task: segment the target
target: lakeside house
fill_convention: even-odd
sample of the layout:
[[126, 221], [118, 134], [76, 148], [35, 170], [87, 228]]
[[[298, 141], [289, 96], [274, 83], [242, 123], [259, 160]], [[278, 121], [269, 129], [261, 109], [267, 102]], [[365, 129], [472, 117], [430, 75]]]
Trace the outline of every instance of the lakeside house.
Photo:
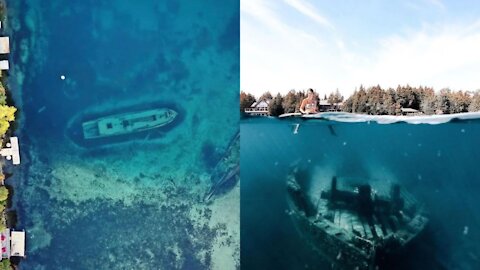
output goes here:
[[[268, 108], [269, 105], [272, 100], [273, 99], [262, 99], [258, 101], [253, 103], [250, 107], [244, 109], [244, 111], [247, 115], [254, 116], [269, 116], [270, 114]], [[331, 103], [326, 99], [321, 99], [323, 100], [319, 100], [318, 106], [319, 112], [337, 112], [342, 111], [343, 102], [335, 103]], [[296, 110], [297, 112], [299, 108], [297, 107]], [[301, 105], [297, 104], [297, 106]]]
[[401, 108], [401, 114], [406, 116], [410, 116], [421, 115], [424, 113], [420, 111], [412, 108]]
[[0, 70], [9, 70], [8, 54], [10, 53], [10, 48], [9, 37], [0, 37]]
[[11, 257], [25, 257], [25, 231], [14, 231], [7, 228], [4, 231], [0, 232], [1, 247], [2, 255], [1, 259], [8, 259]]
[[258, 101], [253, 103], [250, 107], [246, 108], [245, 109], [245, 113], [251, 116], [269, 116], [269, 114], [268, 107], [271, 101], [271, 99], [262, 99]]
[[326, 99], [321, 99], [319, 102], [319, 112], [337, 112], [342, 110], [343, 102], [335, 103], [331, 103]]

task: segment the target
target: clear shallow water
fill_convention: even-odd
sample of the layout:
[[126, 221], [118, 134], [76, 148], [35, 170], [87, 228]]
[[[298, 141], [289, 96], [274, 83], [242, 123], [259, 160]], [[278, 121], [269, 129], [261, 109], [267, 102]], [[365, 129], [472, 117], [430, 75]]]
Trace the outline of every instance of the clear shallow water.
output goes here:
[[[48, 1], [27, 0], [23, 1], [8, 1], [10, 34], [12, 43], [10, 87], [20, 112], [17, 133], [21, 141], [22, 165], [9, 182], [16, 187], [15, 204], [19, 220], [18, 227], [27, 229], [27, 259], [20, 264], [23, 269], [231, 269], [238, 265], [239, 227], [235, 219], [224, 220], [224, 216], [238, 216], [238, 188], [210, 204], [203, 203], [202, 198], [211, 186], [211, 167], [238, 130], [239, 47], [239, 1], [136, 1]], [[80, 147], [69, 135], [69, 131], [78, 129], [79, 120], [85, 115], [96, 115], [135, 108], [147, 108], [153, 104], [169, 104], [179, 109], [181, 120], [170, 128], [117, 141], [113, 140], [100, 147]], [[205, 154], [205, 148], [214, 149]]]
[[[241, 125], [241, 172], [242, 178], [241, 197], [241, 260], [243, 269], [331, 269], [331, 264], [309, 247], [298, 233], [290, 217], [284, 212], [287, 208], [285, 178], [294, 164], [311, 167], [316, 180], [322, 181], [337, 176], [385, 179], [399, 182], [425, 204], [431, 220], [429, 227], [407, 253], [386, 265], [385, 269], [478, 269], [480, 265], [480, 199], [478, 195], [480, 188], [480, 171], [477, 164], [480, 157], [480, 120], [464, 120], [435, 125], [427, 124], [378, 124], [373, 122], [347, 123], [325, 120], [317, 120], [258, 118], [242, 120]], [[300, 123], [299, 134], [293, 134], [293, 125]], [[469, 233], [464, 234], [466, 226]]]

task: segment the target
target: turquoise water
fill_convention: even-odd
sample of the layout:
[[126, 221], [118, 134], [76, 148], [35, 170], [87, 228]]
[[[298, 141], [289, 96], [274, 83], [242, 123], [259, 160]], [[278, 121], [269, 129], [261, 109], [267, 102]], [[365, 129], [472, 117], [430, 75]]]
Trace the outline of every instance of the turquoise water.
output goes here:
[[[18, 227], [27, 230], [27, 258], [21, 264], [21, 269], [236, 269], [239, 263], [239, 186], [235, 186], [208, 204], [202, 200], [212, 184], [211, 174], [214, 166], [238, 130], [239, 48], [239, 1], [151, 1], [147, 0], [79, 1], [54, 0], [50, 1], [26, 0], [22, 1], [8, 1], [9, 17], [7, 24], [12, 43], [10, 86], [19, 114], [17, 133], [21, 142], [22, 164], [9, 181], [15, 187], [14, 206], [18, 215]], [[109, 114], [158, 107], [171, 107], [179, 112], [178, 121], [166, 128], [87, 145], [77, 140], [82, 121]]]
[[[241, 125], [241, 173], [242, 177], [241, 198], [241, 260], [243, 269], [332, 269], [332, 262], [321, 256], [318, 251], [311, 248], [297, 230], [291, 218], [287, 213], [286, 189], [285, 184], [287, 174], [297, 165], [310, 168], [317, 181], [329, 180], [332, 176], [355, 177], [371, 179], [383, 179], [398, 182], [424, 203], [430, 219], [428, 228], [407, 251], [383, 265], [380, 269], [480, 269], [480, 182], [478, 162], [480, 158], [480, 120], [459, 120], [437, 125], [427, 124], [378, 124], [374, 122], [350, 123], [314, 119], [306, 120], [299, 119], [281, 120], [271, 118], [243, 119]], [[296, 124], [300, 124], [297, 135], [293, 132]]]

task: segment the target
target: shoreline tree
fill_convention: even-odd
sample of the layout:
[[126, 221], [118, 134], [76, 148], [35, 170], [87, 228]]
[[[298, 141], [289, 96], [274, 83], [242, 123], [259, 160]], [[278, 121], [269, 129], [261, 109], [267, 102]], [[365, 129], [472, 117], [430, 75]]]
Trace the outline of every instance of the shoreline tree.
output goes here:
[[243, 114], [244, 114], [246, 108], [250, 107], [256, 101], [255, 97], [251, 94], [241, 91], [240, 96], [240, 113]]
[[[414, 87], [407, 85], [403, 86], [399, 85], [395, 88], [391, 88], [383, 89], [378, 85], [366, 88], [362, 85], [350, 96], [345, 100], [338, 89], [328, 95], [325, 95], [326, 100], [333, 105], [343, 102], [342, 110], [346, 112], [375, 115], [398, 115], [402, 114], [402, 108], [408, 108], [417, 110], [422, 113], [429, 115], [434, 114], [445, 114], [467, 112], [480, 111], [480, 89], [473, 92], [461, 90], [455, 91], [445, 88], [435, 92], [433, 88], [424, 86]], [[240, 95], [240, 108], [242, 111], [256, 101], [263, 99], [270, 99], [269, 111], [271, 115], [277, 116], [283, 113], [289, 113], [298, 112], [300, 104], [306, 96], [305, 91], [296, 91], [293, 89], [283, 96], [278, 93], [274, 98], [270, 92], [266, 92], [257, 99], [252, 95], [242, 91]]]
[[285, 111], [282, 105], [283, 101], [283, 98], [279, 92], [276, 97], [271, 101], [268, 107], [269, 112], [271, 116], [278, 116], [284, 113]]

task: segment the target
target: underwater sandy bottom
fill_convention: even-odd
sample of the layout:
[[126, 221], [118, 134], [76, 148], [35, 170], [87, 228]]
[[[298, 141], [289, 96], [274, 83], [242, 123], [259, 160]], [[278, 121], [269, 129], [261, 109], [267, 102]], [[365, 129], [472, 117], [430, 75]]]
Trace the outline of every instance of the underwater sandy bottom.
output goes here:
[[[211, 184], [210, 175], [211, 169], [206, 166], [201, 153], [205, 144], [213, 144], [215, 151], [222, 152], [238, 128], [237, 97], [238, 80], [231, 68], [238, 64], [238, 55], [231, 53], [226, 54], [211, 44], [214, 36], [221, 32], [229, 18], [229, 12], [218, 12], [210, 18], [213, 22], [194, 24], [198, 31], [210, 30], [205, 41], [195, 45], [194, 52], [182, 54], [178, 61], [170, 59], [180, 71], [155, 73], [151, 69], [155, 67], [156, 51], [142, 58], [128, 56], [121, 62], [98, 51], [89, 52], [87, 61], [95, 76], [95, 81], [87, 82], [72, 71], [66, 74], [67, 79], [59, 85], [52, 85], [51, 89], [33, 88], [42, 82], [38, 75], [44, 69], [51, 68], [53, 76], [61, 75], [59, 68], [49, 63], [53, 56], [33, 52], [47, 51], [53, 41], [49, 40], [51, 30], [40, 10], [41, 1], [30, 0], [22, 11], [18, 4], [10, 3], [13, 18], [25, 18], [19, 21], [12, 19], [12, 31], [19, 34], [27, 28], [31, 36], [18, 40], [13, 39], [13, 53], [20, 62], [12, 66], [12, 87], [23, 90], [13, 94], [23, 113], [20, 118], [20, 138], [29, 144], [22, 147], [24, 165], [16, 174], [17, 195], [15, 199], [19, 216], [19, 225], [27, 229], [27, 259], [22, 264], [23, 269], [190, 269], [239, 269], [239, 199], [239, 183], [233, 190], [209, 203], [202, 201]], [[180, 105], [186, 112], [180, 124], [160, 138], [146, 138], [96, 149], [85, 149], [77, 146], [67, 138], [63, 122], [57, 122], [53, 110], [63, 102], [71, 103], [80, 111], [95, 111], [153, 100], [180, 101]], [[151, 12], [153, 1], [141, 1], [133, 6], [127, 1], [116, 1], [115, 9], [103, 7], [92, 10], [95, 28], [91, 36], [104, 47], [114, 46], [108, 35], [116, 31], [115, 20], [118, 16], [135, 25], [137, 31], [148, 33], [158, 31], [156, 21], [164, 19]], [[62, 7], [64, 3], [59, 0], [51, 2], [52, 10], [60, 9], [59, 18], [68, 18], [83, 8], [80, 4]], [[55, 127], [50, 137], [31, 129], [32, 123], [43, 117]], [[192, 19], [182, 24], [172, 21], [172, 25], [179, 25], [172, 32], [185, 31], [198, 14], [193, 6], [191, 10], [179, 8], [183, 15]], [[32, 91], [44, 91], [50, 103], [32, 102]], [[116, 89], [121, 99], [100, 97], [109, 93], [105, 89]], [[143, 77], [142, 90], [131, 88], [134, 79]], [[175, 53], [179, 47], [169, 47], [166, 40], [163, 51]], [[195, 39], [200, 32], [188, 31], [192, 36], [185, 39]], [[177, 81], [171, 82], [171, 76], [180, 76]], [[90, 94], [85, 94], [85, 89], [95, 89]], [[135, 62], [145, 58], [152, 61]], [[88, 95], [100, 95], [97, 99]], [[218, 114], [212, 116], [212, 108]], [[186, 75], [179, 74], [183, 68]]]

